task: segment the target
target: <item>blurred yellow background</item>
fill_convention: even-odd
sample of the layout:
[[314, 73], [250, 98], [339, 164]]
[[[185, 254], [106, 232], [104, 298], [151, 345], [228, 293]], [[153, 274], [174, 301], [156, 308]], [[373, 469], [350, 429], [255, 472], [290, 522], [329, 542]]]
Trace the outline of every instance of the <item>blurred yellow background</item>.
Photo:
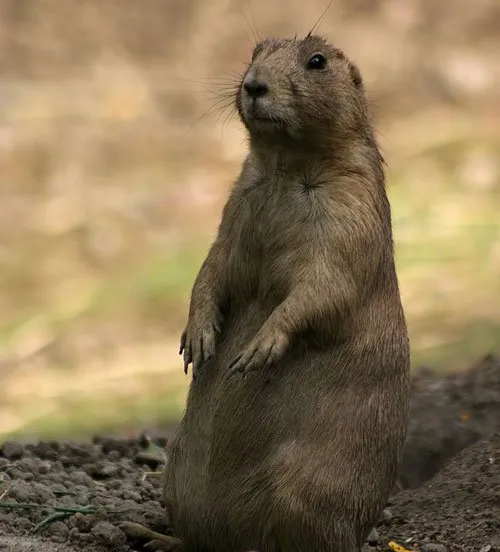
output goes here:
[[[152, 425], [181, 414], [189, 378], [183, 376], [177, 341], [185, 323], [189, 290], [215, 231], [225, 198], [245, 153], [245, 133], [222, 96], [250, 58], [256, 35], [305, 35], [325, 9], [327, 0], [1, 0], [0, 5], [0, 435], [78, 436], [87, 432]], [[339, 0], [332, 3], [318, 29], [360, 66], [372, 103], [384, 155], [388, 162], [388, 186], [393, 209], [395, 240], [402, 294], [410, 328], [414, 365], [430, 364], [440, 369], [459, 369], [500, 346], [500, 32], [499, 0]]]

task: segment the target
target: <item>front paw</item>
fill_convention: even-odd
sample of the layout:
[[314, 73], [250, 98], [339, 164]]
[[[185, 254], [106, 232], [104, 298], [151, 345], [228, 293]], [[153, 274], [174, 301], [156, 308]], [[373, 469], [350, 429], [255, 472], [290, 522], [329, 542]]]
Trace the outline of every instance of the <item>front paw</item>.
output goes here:
[[215, 316], [211, 318], [207, 316], [203, 318], [199, 317], [192, 318], [189, 322], [181, 337], [179, 354], [183, 354], [184, 364], [184, 373], [187, 374], [189, 364], [192, 364], [193, 379], [196, 379], [197, 374], [201, 366], [212, 358], [215, 353], [216, 334], [220, 332], [220, 317]]
[[258, 333], [243, 352], [230, 364], [229, 368], [231, 373], [246, 373], [253, 370], [257, 370], [266, 366], [270, 366], [278, 362], [283, 355], [289, 343], [289, 338], [284, 332], [277, 330], [269, 331], [263, 328]]

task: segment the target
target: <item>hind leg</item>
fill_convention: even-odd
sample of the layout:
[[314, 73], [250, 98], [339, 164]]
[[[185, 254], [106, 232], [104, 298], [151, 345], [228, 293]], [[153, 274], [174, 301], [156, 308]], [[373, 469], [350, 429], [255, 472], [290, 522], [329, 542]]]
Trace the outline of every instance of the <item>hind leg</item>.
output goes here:
[[175, 537], [158, 533], [147, 527], [137, 523], [129, 522], [123, 522], [120, 527], [129, 538], [149, 541], [143, 546], [148, 550], [154, 551], [179, 552], [184, 552], [184, 547], [182, 541]]

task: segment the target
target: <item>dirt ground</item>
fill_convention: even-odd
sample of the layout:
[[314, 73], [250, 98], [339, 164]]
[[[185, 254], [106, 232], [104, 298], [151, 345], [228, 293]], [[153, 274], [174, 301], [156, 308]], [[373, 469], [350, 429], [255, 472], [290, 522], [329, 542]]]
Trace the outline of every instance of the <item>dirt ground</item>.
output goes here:
[[[500, 552], [500, 359], [488, 356], [464, 373], [439, 378], [430, 371], [420, 371], [415, 375], [409, 436], [400, 478], [404, 490], [393, 496], [371, 541], [366, 543], [364, 552], [415, 550], [421, 552]], [[128, 539], [121, 526], [124, 521], [140, 522], [160, 531], [166, 531], [165, 518], [159, 496], [159, 479], [145, 474], [162, 466], [161, 454], [155, 459], [145, 457], [145, 453], [159, 455], [154, 445], [163, 446], [168, 435], [167, 430], [150, 441], [143, 434], [134, 439], [111, 437], [95, 437], [91, 443], [49, 442], [30, 444], [7, 442], [0, 446], [0, 552], [127, 552], [144, 550], [144, 543]], [[405, 548], [398, 550], [394, 543]]]

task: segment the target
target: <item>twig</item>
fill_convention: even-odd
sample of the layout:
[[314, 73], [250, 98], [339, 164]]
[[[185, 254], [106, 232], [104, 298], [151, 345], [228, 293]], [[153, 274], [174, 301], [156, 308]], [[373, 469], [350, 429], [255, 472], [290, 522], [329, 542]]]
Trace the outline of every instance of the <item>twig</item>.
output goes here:
[[44, 526], [58, 519], [64, 519], [76, 513], [89, 514], [94, 513], [98, 510], [96, 507], [89, 505], [82, 507], [64, 507], [32, 503], [26, 503], [4, 502], [0, 502], [0, 508], [9, 509], [17, 509], [34, 510], [38, 509], [43, 510], [49, 509], [54, 510], [52, 513], [36, 525], [33, 531], [36, 532]]
[[149, 477], [160, 477], [164, 474], [160, 471], [154, 472], [148, 471], [150, 472], [144, 472], [141, 478], [141, 482], [143, 482]]
[[58, 519], [63, 519], [68, 517], [73, 514], [66, 512], [55, 512], [50, 515], [37, 524], [33, 530], [34, 533], [38, 532], [42, 527]]
[[76, 513], [87, 514], [93, 514], [99, 511], [105, 512], [108, 516], [121, 516], [131, 511], [132, 507], [114, 508], [106, 508], [99, 506], [88, 505], [81, 507], [66, 507], [51, 505], [32, 503], [27, 503], [5, 502], [0, 501], [0, 508], [9, 509], [40, 510], [52, 510], [52, 512], [38, 523], [33, 530], [35, 533], [43, 527], [58, 519], [64, 519]]
[[0, 508], [9, 509], [51, 509], [56, 512], [73, 513], [81, 513], [83, 514], [94, 513], [98, 510], [96, 507], [89, 505], [81, 507], [65, 507], [32, 503], [1, 502], [0, 503]]
[[0, 508], [9, 509], [35, 509], [44, 507], [45, 506], [39, 504], [25, 503], [19, 503], [1, 502], [0, 500]]

